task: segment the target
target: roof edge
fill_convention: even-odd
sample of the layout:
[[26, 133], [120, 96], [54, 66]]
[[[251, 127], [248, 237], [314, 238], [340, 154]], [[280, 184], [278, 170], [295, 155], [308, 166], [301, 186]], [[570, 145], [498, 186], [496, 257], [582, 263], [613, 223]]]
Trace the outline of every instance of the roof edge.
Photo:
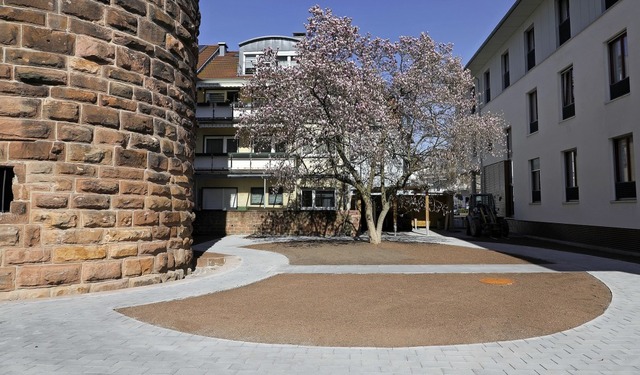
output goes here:
[[471, 65], [474, 60], [484, 48], [500, 29], [515, 10], [522, 2], [522, 0], [517, 0], [507, 12], [490, 34], [476, 51], [474, 54], [465, 65], [465, 69], [469, 69], [469, 65]]

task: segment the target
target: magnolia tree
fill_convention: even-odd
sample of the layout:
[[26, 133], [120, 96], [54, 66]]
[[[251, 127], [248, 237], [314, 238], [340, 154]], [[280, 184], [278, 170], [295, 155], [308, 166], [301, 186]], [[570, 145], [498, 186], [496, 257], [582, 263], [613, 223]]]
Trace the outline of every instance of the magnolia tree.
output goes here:
[[[241, 121], [241, 132], [255, 139], [269, 137], [276, 143], [286, 145], [283, 160], [272, 172], [283, 183], [309, 178], [325, 179], [331, 178], [353, 188], [362, 199], [364, 214], [371, 243], [380, 243], [383, 221], [398, 193], [410, 186], [430, 186], [433, 182], [447, 180], [453, 182], [470, 171], [477, 170], [482, 156], [500, 149], [505, 136], [500, 116], [474, 113], [476, 98], [472, 95], [473, 79], [457, 57], [452, 56], [451, 46], [434, 42], [426, 33], [416, 37], [402, 37], [396, 42], [360, 34], [349, 18], [341, 18], [316, 6], [310, 9], [311, 16], [306, 25], [306, 37], [299, 42], [297, 60], [295, 66], [278, 66], [277, 51], [267, 50], [257, 64], [256, 72], [244, 89], [243, 95], [252, 100], [254, 109]], [[381, 212], [375, 219], [373, 195], [380, 195]]]

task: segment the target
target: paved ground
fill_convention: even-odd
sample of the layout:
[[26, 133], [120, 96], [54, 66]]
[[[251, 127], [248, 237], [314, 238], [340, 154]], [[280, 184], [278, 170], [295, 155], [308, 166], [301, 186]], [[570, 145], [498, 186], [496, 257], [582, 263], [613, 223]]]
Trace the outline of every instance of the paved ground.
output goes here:
[[[0, 374], [290, 374], [294, 373], [327, 374], [361, 373], [477, 374], [639, 374], [640, 367], [640, 265], [585, 255], [504, 244], [492, 244], [492, 248], [514, 254], [547, 259], [553, 263], [548, 265], [382, 266], [289, 266], [285, 257], [277, 254], [239, 248], [253, 241], [236, 236], [225, 238], [215, 244], [210, 251], [236, 255], [243, 260], [212, 274], [163, 285], [113, 292], [37, 301], [0, 302]], [[284, 272], [424, 273], [439, 272], [552, 272], [584, 269], [604, 282], [612, 291], [612, 303], [603, 315], [577, 328], [547, 336], [523, 340], [467, 345], [402, 348], [341, 348], [259, 344], [229, 341], [186, 334], [144, 324], [113, 312], [115, 308], [188, 297], [241, 286]], [[460, 244], [460, 240], [438, 237], [412, 236], [413, 241], [434, 241]]]

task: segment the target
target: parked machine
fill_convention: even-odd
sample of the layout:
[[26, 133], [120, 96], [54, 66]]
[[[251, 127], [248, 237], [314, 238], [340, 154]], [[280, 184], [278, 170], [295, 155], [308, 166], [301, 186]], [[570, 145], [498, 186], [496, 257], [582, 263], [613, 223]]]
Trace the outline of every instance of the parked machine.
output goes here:
[[507, 237], [509, 233], [509, 227], [507, 222], [504, 217], [498, 217], [494, 199], [492, 194], [471, 194], [469, 202], [469, 211], [466, 222], [466, 230], [467, 234], [476, 237], [483, 235], [502, 236]]

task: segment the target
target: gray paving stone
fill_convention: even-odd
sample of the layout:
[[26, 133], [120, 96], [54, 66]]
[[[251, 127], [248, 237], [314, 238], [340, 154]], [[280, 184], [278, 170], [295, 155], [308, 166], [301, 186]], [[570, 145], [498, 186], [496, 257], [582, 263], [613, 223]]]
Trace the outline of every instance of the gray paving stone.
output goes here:
[[[233, 236], [218, 241], [210, 250], [237, 256], [242, 260], [234, 267], [226, 266], [215, 272], [172, 283], [113, 292], [45, 300], [0, 302], [0, 374], [11, 374], [311, 374], [377, 373], [460, 374], [640, 374], [640, 265], [615, 260], [505, 244], [491, 244], [494, 248], [515, 255], [527, 255], [550, 260], [550, 265], [450, 266], [321, 266], [290, 266], [286, 258], [278, 254], [242, 248], [256, 240]], [[602, 316], [574, 329], [538, 338], [480, 344], [406, 348], [334, 348], [246, 343], [185, 334], [139, 322], [115, 312], [116, 308], [190, 297], [243, 286], [284, 272], [385, 273], [488, 272], [557, 272], [562, 270], [588, 271], [607, 285], [612, 293], [612, 303]], [[435, 236], [415, 235], [407, 239], [417, 242], [437, 242], [466, 245], [463, 241]]]

